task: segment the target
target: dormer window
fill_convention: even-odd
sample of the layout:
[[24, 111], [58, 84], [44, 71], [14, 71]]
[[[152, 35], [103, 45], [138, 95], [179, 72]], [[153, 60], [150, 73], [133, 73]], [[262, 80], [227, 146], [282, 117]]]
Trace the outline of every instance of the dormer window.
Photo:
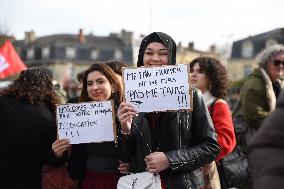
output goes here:
[[69, 59], [75, 58], [76, 54], [76, 49], [73, 47], [66, 47], [66, 58], [71, 58]]
[[252, 58], [253, 56], [253, 51], [254, 51], [252, 42], [250, 41], [246, 41], [242, 44], [242, 48], [241, 53], [242, 57], [247, 58]]
[[50, 55], [50, 51], [49, 47], [42, 47], [42, 58], [49, 58]]
[[266, 47], [267, 47], [277, 44], [277, 41], [274, 39], [268, 39], [266, 42]]
[[98, 59], [99, 55], [99, 51], [96, 49], [95, 49], [91, 51], [91, 59], [95, 60]]
[[122, 59], [122, 57], [123, 55], [121, 50], [119, 49], [115, 49], [114, 56], [115, 59]]
[[27, 51], [27, 59], [34, 59], [34, 53], [35, 55], [34, 48], [29, 48]]

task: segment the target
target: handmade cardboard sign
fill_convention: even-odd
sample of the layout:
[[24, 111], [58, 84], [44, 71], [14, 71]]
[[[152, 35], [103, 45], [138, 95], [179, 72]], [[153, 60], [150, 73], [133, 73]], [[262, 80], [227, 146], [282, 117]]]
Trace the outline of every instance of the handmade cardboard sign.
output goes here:
[[125, 101], [132, 104], [140, 112], [166, 111], [169, 110], [180, 110], [184, 109], [187, 110], [191, 109], [191, 97], [189, 94], [189, 81], [188, 66], [180, 64], [176, 66], [146, 67], [134, 68], [126, 68], [123, 70], [123, 74], [125, 94]]
[[101, 101], [103, 102], [98, 102], [82, 103], [74, 104], [58, 105], [56, 115], [57, 113], [57, 120], [58, 134], [60, 139], [65, 138], [69, 139], [71, 144], [88, 143], [95, 142], [114, 141], [114, 130], [115, 132], [113, 117], [113, 105], [112, 101]]

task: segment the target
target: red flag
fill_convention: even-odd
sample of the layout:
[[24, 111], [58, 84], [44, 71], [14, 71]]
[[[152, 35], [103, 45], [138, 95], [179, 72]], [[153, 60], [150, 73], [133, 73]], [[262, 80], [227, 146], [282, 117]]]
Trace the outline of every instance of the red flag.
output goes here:
[[26, 69], [28, 69], [27, 68], [18, 55], [13, 46], [9, 40], [7, 40], [4, 45], [0, 48], [0, 79], [2, 79], [14, 74], [18, 73]]

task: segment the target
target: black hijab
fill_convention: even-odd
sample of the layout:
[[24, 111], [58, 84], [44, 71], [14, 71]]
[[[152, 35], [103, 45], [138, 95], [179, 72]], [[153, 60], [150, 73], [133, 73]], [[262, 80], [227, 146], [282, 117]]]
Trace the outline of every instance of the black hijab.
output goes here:
[[176, 63], [176, 44], [174, 40], [168, 35], [164, 33], [160, 32], [153, 32], [144, 38], [141, 43], [139, 50], [137, 65], [137, 67], [139, 67], [143, 66], [143, 58], [145, 51], [147, 47], [150, 43], [155, 42], [162, 43], [167, 49], [169, 54], [168, 55], [169, 65], [175, 65]]
[[[153, 113], [146, 113], [145, 116], [149, 121], [149, 123], [155, 123], [154, 128], [150, 132], [151, 143], [153, 150], [157, 150], [158, 147], [161, 150], [170, 150], [177, 149], [178, 145], [178, 141], [177, 135], [178, 131], [176, 125], [172, 124], [167, 124], [176, 118], [176, 112], [161, 112], [157, 114]], [[176, 65], [176, 45], [174, 40], [168, 35], [164, 33], [160, 32], [153, 32], [144, 38], [141, 43], [138, 56], [137, 67], [143, 66], [143, 57], [146, 49], [149, 44], [153, 42], [157, 42], [162, 44], [166, 47], [168, 51], [168, 55], [169, 65]]]

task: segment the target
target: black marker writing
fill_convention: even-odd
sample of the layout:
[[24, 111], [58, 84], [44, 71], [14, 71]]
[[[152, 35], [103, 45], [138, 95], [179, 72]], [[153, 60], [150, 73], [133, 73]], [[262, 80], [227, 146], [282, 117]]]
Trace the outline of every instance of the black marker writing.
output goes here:
[[67, 122], [59, 122], [59, 128], [57, 128], [61, 130], [66, 129], [66, 130], [68, 129], [72, 129], [77, 127], [81, 128], [88, 127], [92, 127], [97, 125], [98, 121], [96, 120], [91, 121], [87, 120], [85, 121], [79, 121], [75, 123]]
[[86, 104], [81, 104], [83, 105], [68, 105], [62, 106], [58, 108], [59, 113], [74, 112], [81, 111], [85, 111], [86, 109]]
[[162, 95], [163, 93], [164, 97], [168, 95], [184, 94], [185, 94], [184, 87], [185, 86], [180, 86], [176, 87], [166, 87], [160, 88], [162, 91]]
[[127, 73], [126, 76], [126, 80], [136, 80], [136, 73], [135, 72], [133, 73]]
[[83, 116], [90, 115], [90, 111], [83, 111], [81, 112], [77, 112], [74, 114], [78, 117]]
[[103, 109], [103, 103], [97, 102], [99, 103], [91, 104], [90, 103], [91, 108], [98, 108], [102, 107]]
[[163, 69], [156, 70], [155, 76], [156, 74], [156, 76], [167, 75], [174, 74], [178, 72], [182, 72], [181, 71], [179, 67], [167, 68], [166, 67]]

